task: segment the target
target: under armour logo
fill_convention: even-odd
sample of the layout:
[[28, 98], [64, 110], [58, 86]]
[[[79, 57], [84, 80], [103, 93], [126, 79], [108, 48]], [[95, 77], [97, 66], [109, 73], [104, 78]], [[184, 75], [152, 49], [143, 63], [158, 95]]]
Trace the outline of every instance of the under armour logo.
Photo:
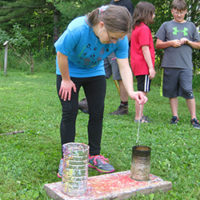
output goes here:
[[183, 30], [178, 30], [178, 28], [177, 27], [173, 27], [173, 35], [177, 35], [180, 31], [181, 32], [185, 35], [183, 36], [188, 36], [188, 28], [185, 27]]

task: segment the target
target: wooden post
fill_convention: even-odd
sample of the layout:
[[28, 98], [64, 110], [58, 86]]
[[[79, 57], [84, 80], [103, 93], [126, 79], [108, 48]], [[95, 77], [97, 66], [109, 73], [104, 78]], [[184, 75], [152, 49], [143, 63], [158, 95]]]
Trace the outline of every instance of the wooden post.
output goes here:
[[5, 46], [5, 50], [4, 61], [4, 75], [6, 75], [7, 71], [7, 62], [8, 48], [8, 41], [5, 41], [3, 45]]
[[120, 88], [118, 83], [117, 80], [113, 80], [117, 89], [119, 95], [120, 97]]

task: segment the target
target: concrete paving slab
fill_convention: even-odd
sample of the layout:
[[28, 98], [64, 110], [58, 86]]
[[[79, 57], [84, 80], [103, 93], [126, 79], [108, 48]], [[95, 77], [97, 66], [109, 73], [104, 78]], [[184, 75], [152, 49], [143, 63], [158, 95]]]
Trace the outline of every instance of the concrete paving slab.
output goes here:
[[72, 197], [68, 196], [62, 192], [62, 182], [57, 182], [43, 185], [46, 191], [48, 196], [55, 200], [109, 200], [114, 199], [121, 200], [129, 198], [139, 193], [142, 194], [148, 194], [160, 191], [166, 192], [172, 188], [172, 182], [162, 180], [160, 177], [150, 174], [150, 181], [137, 181], [130, 178], [130, 171], [122, 171], [124, 172], [119, 172], [108, 174], [101, 175], [97, 176], [88, 177], [88, 186], [87, 191], [84, 195], [76, 197]]

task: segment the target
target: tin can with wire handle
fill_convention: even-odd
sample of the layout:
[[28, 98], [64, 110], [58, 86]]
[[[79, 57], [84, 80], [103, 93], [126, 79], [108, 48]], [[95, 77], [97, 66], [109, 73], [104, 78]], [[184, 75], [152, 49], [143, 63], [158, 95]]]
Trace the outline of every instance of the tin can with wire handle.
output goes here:
[[151, 148], [147, 146], [133, 146], [132, 149], [132, 154], [131, 171], [131, 178], [138, 181], [147, 181], [149, 180], [150, 168], [150, 160]]

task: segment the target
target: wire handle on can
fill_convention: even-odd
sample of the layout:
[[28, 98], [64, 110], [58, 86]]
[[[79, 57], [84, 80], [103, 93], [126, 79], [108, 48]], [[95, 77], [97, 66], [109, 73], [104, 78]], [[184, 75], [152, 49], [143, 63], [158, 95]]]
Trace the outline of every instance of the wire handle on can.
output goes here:
[[141, 110], [141, 105], [140, 103], [139, 110], [139, 120], [138, 124], [137, 135], [136, 144], [140, 145], [139, 144], [139, 136], [141, 121], [142, 119], [141, 114], [142, 108]]

